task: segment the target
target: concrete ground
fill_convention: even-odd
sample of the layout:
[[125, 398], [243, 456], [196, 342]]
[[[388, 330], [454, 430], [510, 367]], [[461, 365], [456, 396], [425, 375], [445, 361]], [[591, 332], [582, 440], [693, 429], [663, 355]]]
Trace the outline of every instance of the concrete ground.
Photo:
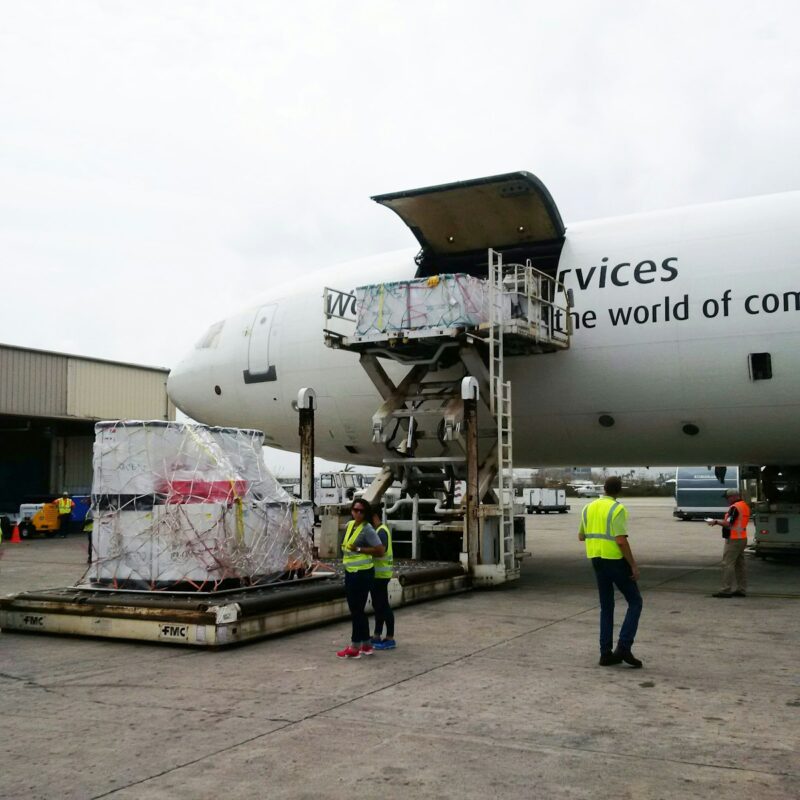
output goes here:
[[[432, 798], [580, 798], [785, 800], [800, 797], [800, 668], [800, 564], [749, 559], [750, 595], [745, 599], [711, 599], [719, 584], [720, 535], [703, 524], [673, 521], [670, 500], [629, 500], [631, 543], [642, 570], [644, 610], [634, 652], [645, 661], [644, 669], [597, 667], [598, 604], [592, 574], [575, 535], [580, 499], [569, 514], [529, 518], [529, 547], [534, 551], [517, 585], [454, 597], [397, 611], [398, 650], [343, 663], [333, 655], [350, 637], [346, 622], [219, 652], [121, 642], [0, 633], [0, 798], [136, 798]], [[2, 546], [0, 593], [65, 585], [81, 576], [86, 540], [77, 537]]]

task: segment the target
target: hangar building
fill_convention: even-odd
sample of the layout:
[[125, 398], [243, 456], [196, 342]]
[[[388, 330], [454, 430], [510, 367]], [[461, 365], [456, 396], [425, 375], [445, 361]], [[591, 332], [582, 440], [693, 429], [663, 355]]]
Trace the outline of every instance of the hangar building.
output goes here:
[[22, 502], [35, 502], [52, 498], [64, 491], [74, 494], [90, 494], [92, 479], [92, 450], [95, 421], [115, 419], [175, 420], [175, 410], [166, 393], [168, 369], [136, 365], [0, 344], [0, 514], [16, 511]]

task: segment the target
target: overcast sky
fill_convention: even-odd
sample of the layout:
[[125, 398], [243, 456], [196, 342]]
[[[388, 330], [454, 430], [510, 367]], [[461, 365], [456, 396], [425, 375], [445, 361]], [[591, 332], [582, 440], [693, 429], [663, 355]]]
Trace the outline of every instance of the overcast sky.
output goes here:
[[796, 2], [645, 2], [490, 2], [448, 1], [293, 2], [116, 2], [0, 0], [0, 260], [4, 301], [0, 315], [0, 342], [162, 366], [174, 364], [208, 326], [288, 274], [416, 243], [395, 215], [370, 201], [369, 195], [522, 169], [532, 171], [549, 187], [565, 222], [800, 188], [800, 58], [797, 37], [800, 8]]

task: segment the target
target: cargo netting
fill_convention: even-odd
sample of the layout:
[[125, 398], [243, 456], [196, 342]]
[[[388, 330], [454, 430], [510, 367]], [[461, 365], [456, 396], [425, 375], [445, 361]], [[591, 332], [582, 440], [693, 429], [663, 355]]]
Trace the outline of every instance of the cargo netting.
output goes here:
[[92, 563], [83, 579], [93, 584], [120, 589], [191, 591], [211, 591], [283, 581], [305, 574], [312, 563], [313, 507], [291, 497], [266, 468], [262, 455], [263, 435], [260, 431], [213, 427], [192, 423], [152, 421], [97, 422], [93, 458], [92, 531]]

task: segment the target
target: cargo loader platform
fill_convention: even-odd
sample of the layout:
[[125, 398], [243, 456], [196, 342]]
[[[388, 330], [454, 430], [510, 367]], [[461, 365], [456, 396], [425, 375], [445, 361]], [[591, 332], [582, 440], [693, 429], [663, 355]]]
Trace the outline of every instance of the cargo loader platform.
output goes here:
[[[281, 584], [208, 593], [150, 592], [79, 586], [27, 592], [0, 598], [0, 628], [5, 632], [69, 635], [156, 642], [214, 648], [229, 646], [349, 618], [341, 564], [336, 563], [329, 577], [306, 578]], [[390, 602], [395, 608], [468, 590], [471, 584], [462, 566], [451, 562], [398, 562], [396, 576], [389, 584]]]
[[[370, 503], [380, 501], [393, 482], [400, 492], [385, 508], [385, 522], [405, 538], [394, 540], [415, 558], [421, 551], [422, 538], [434, 541], [437, 554], [459, 558], [476, 585], [492, 586], [519, 578], [521, 558], [527, 555], [524, 520], [514, 506], [512, 383], [504, 378], [506, 358], [559, 352], [569, 349], [571, 297], [556, 279], [533, 266], [532, 262], [504, 264], [502, 253], [490, 248], [486, 252], [486, 279], [465, 273], [445, 273], [396, 282], [357, 286], [354, 292], [326, 288], [323, 295], [323, 340], [329, 348], [353, 352], [382, 400], [371, 419], [373, 443], [383, 447], [382, 470], [363, 496]], [[398, 383], [396, 369], [387, 373], [380, 360], [395, 362], [408, 370]], [[568, 321], [563, 331], [556, 322], [559, 318]], [[456, 500], [458, 482], [466, 489]]]

